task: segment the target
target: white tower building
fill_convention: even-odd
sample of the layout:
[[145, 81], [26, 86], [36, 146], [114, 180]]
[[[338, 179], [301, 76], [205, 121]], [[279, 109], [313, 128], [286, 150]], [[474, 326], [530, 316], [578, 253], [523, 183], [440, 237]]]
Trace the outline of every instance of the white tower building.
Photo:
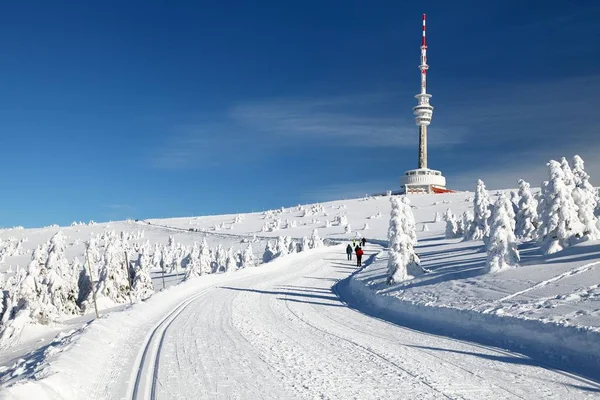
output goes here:
[[444, 192], [449, 191], [445, 188], [446, 182], [440, 171], [429, 169], [427, 166], [427, 129], [431, 122], [433, 111], [433, 107], [429, 102], [432, 96], [427, 93], [426, 77], [429, 67], [427, 63], [426, 22], [426, 15], [423, 13], [422, 28], [421, 61], [419, 67], [421, 74], [421, 88], [420, 93], [415, 96], [419, 102], [413, 109], [417, 126], [419, 127], [419, 147], [418, 168], [412, 170], [406, 171], [402, 179], [402, 187], [405, 193], [421, 193]]

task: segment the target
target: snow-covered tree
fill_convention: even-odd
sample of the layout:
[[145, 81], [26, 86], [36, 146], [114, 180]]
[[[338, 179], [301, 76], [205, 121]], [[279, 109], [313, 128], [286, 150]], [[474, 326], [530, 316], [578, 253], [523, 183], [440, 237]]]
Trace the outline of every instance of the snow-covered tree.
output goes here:
[[287, 236], [285, 236], [284, 239], [284, 243], [288, 250], [288, 254], [293, 254], [297, 252], [297, 244], [291, 237]]
[[214, 272], [221, 272], [226, 271], [226, 267], [227, 251], [223, 248], [221, 244], [218, 244], [214, 255], [214, 260], [216, 264], [216, 269], [213, 268]]
[[443, 219], [442, 218], [439, 212], [435, 212], [434, 218], [433, 222], [439, 222]]
[[352, 232], [351, 225], [349, 224], [345, 226], [345, 233], [348, 234]]
[[99, 272], [98, 280], [96, 287], [97, 298], [105, 297], [116, 303], [124, 303], [129, 301], [129, 272], [125, 265], [125, 258], [124, 251], [119, 240], [113, 239], [109, 240], [103, 255]]
[[244, 251], [241, 255], [240, 269], [241, 268], [255, 267], [255, 261], [253, 251], [251, 244], [248, 244], [248, 245]]
[[138, 255], [138, 259], [132, 269], [132, 281], [131, 295], [134, 301], [142, 301], [152, 296], [155, 292], [150, 273], [152, 265], [148, 247], [143, 247]]
[[474, 213], [473, 226], [464, 232], [466, 233], [465, 239], [470, 240], [485, 240], [489, 235], [490, 230], [489, 221], [491, 213], [489, 196], [486, 190], [484, 182], [482, 180], [478, 180], [474, 200]]
[[282, 257], [288, 255], [289, 249], [287, 242], [285, 238], [286, 237], [279, 236], [276, 242], [275, 249], [275, 257]]
[[396, 197], [391, 197], [390, 200], [392, 207], [391, 216], [388, 231], [389, 246], [388, 275], [387, 283], [390, 284], [412, 278], [423, 273], [423, 269], [420, 266], [420, 261], [414, 250], [414, 244], [416, 244], [416, 236], [414, 220], [414, 216], [408, 198], [403, 197], [401, 201]]
[[583, 233], [586, 239], [593, 240], [600, 239], [600, 225], [597, 217], [595, 211], [598, 205], [597, 198], [597, 191], [589, 182], [589, 177], [584, 168], [584, 162], [582, 158], [575, 154], [573, 161], [574, 188], [572, 194], [574, 202], [578, 209], [578, 215], [579, 219], [584, 226]]
[[469, 240], [474, 234], [474, 225], [473, 221], [474, 217], [473, 213], [469, 210], [464, 212], [458, 222], [459, 228], [463, 233], [463, 240]]
[[319, 237], [317, 229], [314, 229], [309, 240], [309, 248], [313, 249], [321, 247], [324, 245], [323, 240]]
[[516, 215], [515, 236], [519, 239], [525, 241], [535, 238], [539, 224], [537, 209], [538, 204], [536, 200], [533, 196], [530, 190], [530, 185], [521, 178], [518, 182], [519, 187], [518, 196], [519, 197], [517, 214]]
[[364, 230], [369, 230], [370, 228], [368, 224], [368, 223], [365, 222], [363, 229]]
[[276, 254], [272, 244], [269, 240], [267, 243], [263, 255], [262, 260], [263, 258], [263, 263], [267, 263], [274, 259]]
[[306, 251], [310, 249], [310, 241], [308, 237], [304, 236], [302, 239], [301, 244], [301, 251]]
[[544, 190], [543, 208], [540, 215], [541, 223], [539, 229], [539, 238], [542, 243], [542, 249], [545, 254], [552, 254], [562, 250], [572, 244], [583, 236], [584, 226], [579, 220], [577, 207], [571, 194], [571, 191], [564, 181], [564, 173], [560, 163], [552, 159], [548, 164], [550, 179]]
[[228, 272], [233, 272], [237, 270], [237, 261], [233, 250], [231, 247], [227, 250], [226, 254], [225, 267], [225, 272], [230, 273]]
[[575, 187], [575, 177], [569, 164], [566, 158], [562, 156], [560, 165], [563, 173], [563, 181], [570, 191], [572, 191]]
[[442, 216], [442, 221], [447, 222], [449, 217], [452, 216], [455, 218], [457, 217], [453, 213], [450, 208], [448, 208], [444, 213]]
[[513, 220], [508, 213], [508, 209], [513, 210], [509, 200], [503, 193], [494, 205], [492, 215], [492, 221], [489, 240], [487, 244], [487, 255], [486, 272], [497, 272], [517, 266], [520, 259], [515, 236], [512, 227]]
[[448, 209], [445, 215], [446, 219], [446, 224], [445, 237], [449, 239], [454, 238], [462, 237], [463, 233], [460, 228], [459, 224], [454, 214]]
[[80, 310], [77, 304], [78, 298], [79, 265], [70, 264], [67, 259], [65, 253], [65, 237], [59, 230], [51, 239], [48, 254], [45, 265], [46, 274], [45, 281], [52, 302], [60, 315], [73, 315], [79, 313]]

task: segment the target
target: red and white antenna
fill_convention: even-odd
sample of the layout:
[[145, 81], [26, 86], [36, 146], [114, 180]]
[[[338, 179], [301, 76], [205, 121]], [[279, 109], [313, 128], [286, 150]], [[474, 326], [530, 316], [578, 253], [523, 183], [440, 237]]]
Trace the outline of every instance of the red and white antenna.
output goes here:
[[427, 47], [426, 42], [426, 14], [423, 14], [422, 19], [422, 46], [426, 48]]

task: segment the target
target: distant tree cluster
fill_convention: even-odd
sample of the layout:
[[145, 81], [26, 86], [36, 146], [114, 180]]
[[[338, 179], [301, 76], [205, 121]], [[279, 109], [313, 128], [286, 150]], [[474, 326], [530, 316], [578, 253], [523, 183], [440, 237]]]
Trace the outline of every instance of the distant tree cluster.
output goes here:
[[532, 241], [539, 243], [544, 254], [551, 255], [581, 241], [600, 239], [600, 208], [599, 193], [589, 182], [589, 175], [585, 172], [583, 159], [576, 155], [570, 165], [566, 158], [562, 158], [560, 162], [552, 160], [547, 163], [549, 179], [541, 184], [541, 191], [535, 195], [531, 192], [530, 184], [521, 179], [518, 183], [518, 192], [511, 192], [509, 197], [502, 193], [493, 204], [482, 180], [478, 180], [475, 193], [473, 214], [466, 211], [460, 220], [449, 211], [446, 216], [446, 238], [463, 237], [464, 240], [483, 240], [488, 251], [487, 272], [495, 272], [517, 266], [520, 259], [517, 244]]

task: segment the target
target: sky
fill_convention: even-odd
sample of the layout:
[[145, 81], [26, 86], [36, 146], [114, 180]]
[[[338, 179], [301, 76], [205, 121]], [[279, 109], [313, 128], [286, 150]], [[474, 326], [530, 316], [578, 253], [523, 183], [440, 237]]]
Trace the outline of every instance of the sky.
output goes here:
[[537, 187], [547, 176], [547, 160], [582, 155], [594, 184], [600, 184], [600, 95], [600, 1], [458, 1], [432, 0], [425, 2], [372, 1], [134, 1], [24, 1], [4, 3], [0, 12], [0, 164], [3, 178], [0, 187], [0, 226], [42, 226], [92, 220], [100, 221], [249, 212], [313, 202], [354, 197], [399, 188], [403, 171], [417, 167], [418, 132], [412, 113], [420, 83], [418, 71], [422, 13], [428, 13], [428, 88], [435, 111], [429, 130], [429, 167], [443, 171], [450, 189], [471, 190], [479, 177], [492, 189], [516, 187], [516, 180], [523, 177]]

